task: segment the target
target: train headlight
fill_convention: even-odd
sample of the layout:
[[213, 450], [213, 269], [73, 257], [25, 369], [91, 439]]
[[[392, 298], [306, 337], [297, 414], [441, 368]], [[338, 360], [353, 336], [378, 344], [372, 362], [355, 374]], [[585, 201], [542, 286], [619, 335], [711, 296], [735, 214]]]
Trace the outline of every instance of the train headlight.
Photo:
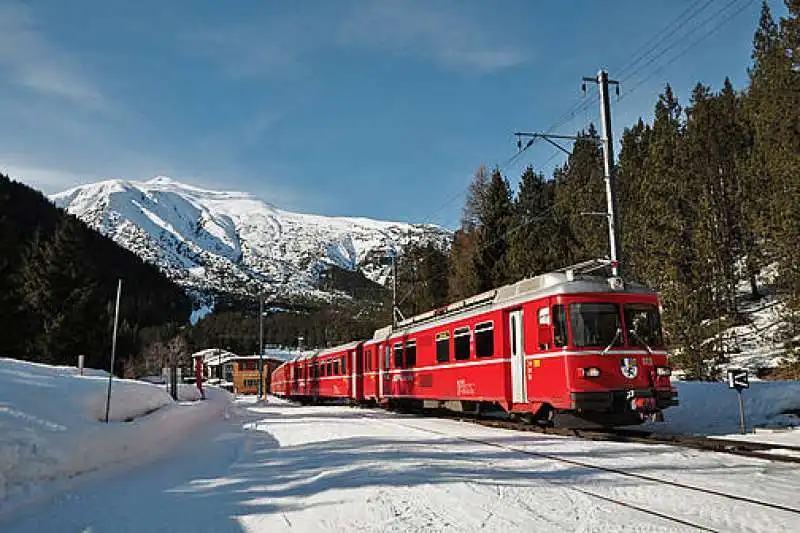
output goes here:
[[657, 367], [656, 368], [656, 375], [662, 377], [667, 377], [671, 376], [671, 367], [659, 366]]
[[580, 369], [582, 377], [595, 378], [601, 376], [601, 370], [596, 367], [588, 367]]

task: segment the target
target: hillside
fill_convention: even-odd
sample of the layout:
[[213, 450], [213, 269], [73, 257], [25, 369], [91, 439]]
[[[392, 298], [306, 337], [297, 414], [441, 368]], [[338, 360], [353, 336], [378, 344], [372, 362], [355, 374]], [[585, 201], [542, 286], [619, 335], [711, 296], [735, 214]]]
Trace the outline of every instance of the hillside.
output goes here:
[[98, 368], [108, 368], [114, 308], [113, 302], [118, 278], [123, 279], [117, 359], [121, 364], [138, 351], [141, 331], [145, 328], [171, 323], [187, 323], [191, 310], [191, 303], [182, 289], [170, 281], [155, 268], [56, 207], [38, 191], [0, 175], [0, 321], [3, 325], [3, 334], [0, 338], [0, 355], [52, 363], [74, 362], [79, 353], [86, 354], [86, 365]]

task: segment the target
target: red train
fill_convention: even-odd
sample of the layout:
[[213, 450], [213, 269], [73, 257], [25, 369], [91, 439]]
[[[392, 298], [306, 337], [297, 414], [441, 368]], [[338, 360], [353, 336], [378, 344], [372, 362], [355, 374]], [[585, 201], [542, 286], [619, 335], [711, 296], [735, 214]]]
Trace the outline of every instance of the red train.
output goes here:
[[663, 419], [663, 409], [677, 404], [677, 393], [670, 383], [671, 372], [661, 330], [659, 299], [653, 291], [641, 285], [589, 274], [603, 264], [595, 261], [519, 281], [375, 331], [373, 338], [310, 353], [278, 367], [271, 378], [273, 394], [306, 402], [338, 398], [360, 403], [369, 401], [392, 408], [445, 408], [470, 412], [500, 408], [513, 416], [563, 427], [584, 427], [626, 425]]

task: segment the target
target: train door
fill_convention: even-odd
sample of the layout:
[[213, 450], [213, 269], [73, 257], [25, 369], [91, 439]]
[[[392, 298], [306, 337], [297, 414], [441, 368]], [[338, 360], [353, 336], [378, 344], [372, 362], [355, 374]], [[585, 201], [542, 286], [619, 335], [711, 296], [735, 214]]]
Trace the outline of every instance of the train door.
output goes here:
[[527, 401], [526, 383], [525, 376], [525, 359], [523, 335], [523, 313], [521, 309], [519, 310], [511, 311], [508, 316], [509, 324], [509, 343], [511, 355], [511, 369], [512, 401], [516, 403], [523, 403]]
[[357, 390], [357, 385], [358, 363], [359, 355], [356, 350], [349, 351], [349, 355], [351, 370], [351, 399], [358, 399]]
[[379, 343], [377, 349], [377, 355], [379, 370], [378, 382], [379, 398], [382, 399], [386, 396], [386, 391], [385, 382], [388, 378], [389, 374], [389, 361], [388, 352], [388, 343]]

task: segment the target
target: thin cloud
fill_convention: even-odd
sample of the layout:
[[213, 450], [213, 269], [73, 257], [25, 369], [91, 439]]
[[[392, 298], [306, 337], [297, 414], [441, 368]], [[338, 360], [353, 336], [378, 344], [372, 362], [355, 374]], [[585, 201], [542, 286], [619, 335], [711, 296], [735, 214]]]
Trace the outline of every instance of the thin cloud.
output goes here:
[[[7, 175], [11, 178], [26, 184], [46, 193], [51, 193], [61, 191], [85, 183], [93, 181], [99, 177], [95, 176], [89, 176], [23, 163], [19, 164], [13, 162], [5, 164], [0, 168], [0, 172]], [[13, 157], [8, 155], [0, 155], [0, 160], [9, 161]]]
[[341, 26], [339, 34], [342, 43], [375, 46], [400, 55], [426, 57], [447, 68], [484, 73], [512, 67], [523, 62], [525, 58], [520, 50], [495, 42], [478, 22], [469, 18], [455, 4], [448, 8], [440, 2], [435, 6], [428, 2], [397, 2], [385, 0], [359, 4], [358, 8], [352, 11]]
[[295, 48], [280, 36], [265, 32], [240, 27], [210, 30], [194, 36], [191, 40], [199, 53], [219, 62], [227, 74], [234, 78], [258, 77], [264, 75], [285, 75], [293, 73], [299, 65]]
[[95, 111], [108, 111], [112, 107], [101, 92], [89, 82], [73, 58], [49, 41], [45, 35], [37, 28], [35, 17], [27, 6], [16, 2], [0, 5], [0, 70], [5, 71], [7, 80], [19, 87], [43, 96], [67, 100], [84, 108]]

